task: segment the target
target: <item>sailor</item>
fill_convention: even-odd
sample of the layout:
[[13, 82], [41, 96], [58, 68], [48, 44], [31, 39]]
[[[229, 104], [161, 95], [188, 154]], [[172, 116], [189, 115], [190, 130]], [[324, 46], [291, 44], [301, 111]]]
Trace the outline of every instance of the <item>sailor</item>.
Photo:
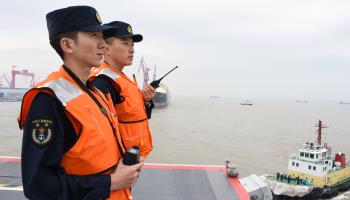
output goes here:
[[155, 95], [155, 90], [152, 86], [144, 84], [142, 90], [139, 89], [135, 76], [133, 80], [129, 79], [122, 71], [125, 67], [132, 64], [134, 52], [134, 43], [142, 41], [143, 37], [139, 34], [134, 34], [131, 26], [127, 23], [119, 21], [114, 21], [105, 25], [115, 27], [115, 29], [104, 32], [104, 38], [106, 42], [105, 55], [105, 60], [101, 66], [93, 70], [90, 76], [90, 79], [94, 85], [102, 91], [111, 102], [113, 102], [119, 122], [119, 128], [125, 143], [127, 149], [135, 145], [140, 147], [142, 157], [145, 158], [151, 151], [153, 147], [148, 119], [150, 118], [153, 107], [152, 99]]
[[73, 6], [49, 12], [46, 17], [50, 43], [63, 60], [63, 64], [58, 71], [52, 73], [43, 81], [36, 85], [26, 93], [23, 99], [21, 112], [18, 119], [20, 127], [23, 128], [22, 157], [22, 177], [24, 193], [27, 198], [37, 200], [46, 199], [101, 199], [122, 200], [131, 198], [129, 188], [136, 181], [143, 163], [127, 166], [120, 162], [125, 150], [118, 128], [118, 120], [113, 114], [114, 107], [109, 106], [104, 96], [87, 81], [88, 75], [92, 67], [101, 65], [103, 58], [103, 50], [106, 45], [103, 38], [102, 32], [113, 28], [102, 24], [99, 14], [94, 8], [87, 6]]

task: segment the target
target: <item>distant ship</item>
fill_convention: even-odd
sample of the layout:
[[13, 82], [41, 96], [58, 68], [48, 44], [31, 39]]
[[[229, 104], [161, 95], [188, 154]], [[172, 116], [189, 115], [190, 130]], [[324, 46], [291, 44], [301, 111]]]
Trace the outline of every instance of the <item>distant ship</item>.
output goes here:
[[344, 104], [342, 105], [350, 104], [350, 102], [346, 102], [340, 101], [339, 104]]
[[[13, 66], [11, 71], [11, 75], [12, 75], [11, 79], [6, 75], [8, 74], [2, 74], [0, 77], [0, 102], [6, 102], [21, 101], [23, 96], [25, 93], [29, 88], [20, 88], [16, 87], [16, 77], [17, 75], [21, 75], [27, 77], [31, 77], [30, 87], [34, 86], [34, 73], [31, 73], [27, 71], [29, 70], [24, 70], [18, 71], [20, 70], [15, 70], [16, 66]], [[3, 81], [7, 82], [8, 87], [4, 86]]]
[[244, 102], [239, 104], [241, 105], [245, 105], [249, 106], [253, 105], [248, 99]]
[[321, 138], [321, 130], [328, 127], [323, 126], [321, 119], [316, 125], [317, 129], [317, 138], [315, 142], [306, 142], [303, 147], [304, 148], [299, 149], [297, 153], [289, 157], [288, 170], [286, 174], [277, 172], [275, 176], [268, 176], [266, 180], [270, 187], [274, 195], [274, 199], [278, 200], [281, 199], [303, 199], [307, 200], [314, 199], [328, 199], [350, 189], [350, 167], [349, 162], [346, 162], [346, 158], [344, 153], [340, 153], [332, 154], [332, 148], [326, 143], [322, 143]]
[[[165, 84], [161, 83], [160, 83], [159, 87], [156, 90], [156, 94], [153, 98], [152, 100], [155, 106], [155, 108], [163, 108], [167, 107], [170, 103], [170, 93], [169, 89]], [[154, 66], [153, 80], [157, 80], [156, 73], [156, 66]]]
[[[155, 108], [163, 108], [169, 105], [170, 101], [170, 94], [169, 89], [165, 84], [161, 83], [160, 83], [159, 87], [156, 90], [156, 94], [153, 98], [152, 100], [154, 104]], [[150, 68], [147, 67], [145, 62], [144, 57], [142, 57], [140, 63], [138, 71], [141, 69], [143, 71], [144, 83], [148, 84], [149, 80], [149, 74]], [[156, 74], [156, 64], [154, 67], [153, 80], [155, 80], [157, 79]]]
[[310, 101], [306, 100], [296, 100], [296, 102], [301, 103], [308, 103]]
[[161, 83], [159, 87], [156, 90], [156, 95], [154, 96], [152, 100], [156, 108], [163, 108], [170, 104], [170, 94], [169, 90], [167, 86]]

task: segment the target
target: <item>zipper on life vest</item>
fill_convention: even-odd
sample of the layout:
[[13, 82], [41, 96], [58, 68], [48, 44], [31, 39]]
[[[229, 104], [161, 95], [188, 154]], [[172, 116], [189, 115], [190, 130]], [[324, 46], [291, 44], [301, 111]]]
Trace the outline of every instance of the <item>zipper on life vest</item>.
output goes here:
[[107, 101], [109, 105], [111, 112], [111, 113], [115, 119], [116, 115], [117, 116], [115, 108], [113, 102], [111, 95], [109, 91], [110, 90], [106, 90], [106, 95]]
[[[115, 108], [113, 102], [111, 95], [108, 89], [107, 89], [105, 94], [106, 96], [107, 101], [106, 103], [110, 109], [110, 114], [113, 120], [113, 126], [116, 128], [114, 129], [118, 129], [118, 120]], [[118, 136], [117, 139], [119, 140]]]
[[86, 105], [86, 107], [89, 112], [91, 117], [95, 123], [95, 124], [97, 127], [104, 141], [106, 141], [106, 139], [103, 133], [102, 129], [99, 124], [98, 121], [95, 116], [94, 113], [93, 113], [91, 108], [90, 105]]
[[[110, 124], [113, 130], [114, 137], [116, 138], [118, 146], [119, 151], [121, 156], [123, 157], [124, 155], [125, 149], [125, 145], [121, 137], [121, 135], [116, 133], [118, 130], [118, 122], [117, 115], [115, 109], [113, 105], [113, 102], [110, 96], [110, 101], [107, 99], [108, 95], [106, 94], [106, 96], [102, 94], [95, 88], [92, 89], [99, 95], [102, 100], [106, 105], [109, 109], [109, 117], [107, 117]], [[108, 93], [109, 93], [108, 89], [107, 88], [106, 93]], [[115, 114], [115, 115], [113, 114], [114, 112]]]
[[[119, 128], [118, 127], [118, 122], [119, 124], [118, 120], [117, 115], [113, 102], [111, 95], [108, 89], [106, 89], [106, 94], [105, 92], [107, 101], [106, 103], [110, 106], [108, 106], [110, 109], [112, 117], [114, 123], [113, 123], [116, 129], [116, 132]], [[116, 139], [119, 145], [119, 143], [120, 143], [124, 145], [123, 149], [124, 147], [125, 148], [125, 146], [122, 139], [120, 134], [115, 134]], [[124, 149], [125, 150], [127, 149]]]

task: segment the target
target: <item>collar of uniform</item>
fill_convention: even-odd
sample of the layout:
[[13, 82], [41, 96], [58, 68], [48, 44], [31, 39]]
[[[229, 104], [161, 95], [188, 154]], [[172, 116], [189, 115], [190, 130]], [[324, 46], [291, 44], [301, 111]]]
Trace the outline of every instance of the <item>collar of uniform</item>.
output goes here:
[[81, 89], [85, 91], [86, 90], [88, 89], [86, 85], [87, 84], [85, 84], [70, 70], [67, 66], [63, 65], [62, 64], [62, 69], [71, 77], [69, 78], [73, 78], [71, 79], [78, 84]]

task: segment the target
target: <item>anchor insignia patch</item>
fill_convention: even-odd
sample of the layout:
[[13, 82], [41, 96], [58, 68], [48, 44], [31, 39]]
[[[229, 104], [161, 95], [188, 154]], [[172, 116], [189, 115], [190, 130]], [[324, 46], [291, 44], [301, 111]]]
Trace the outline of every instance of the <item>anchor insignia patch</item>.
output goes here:
[[51, 142], [52, 134], [52, 130], [53, 124], [52, 120], [45, 119], [42, 119], [38, 120], [33, 120], [32, 123], [33, 130], [32, 131], [32, 138], [34, 142], [35, 143], [40, 146], [44, 146], [49, 143], [50, 140]]

